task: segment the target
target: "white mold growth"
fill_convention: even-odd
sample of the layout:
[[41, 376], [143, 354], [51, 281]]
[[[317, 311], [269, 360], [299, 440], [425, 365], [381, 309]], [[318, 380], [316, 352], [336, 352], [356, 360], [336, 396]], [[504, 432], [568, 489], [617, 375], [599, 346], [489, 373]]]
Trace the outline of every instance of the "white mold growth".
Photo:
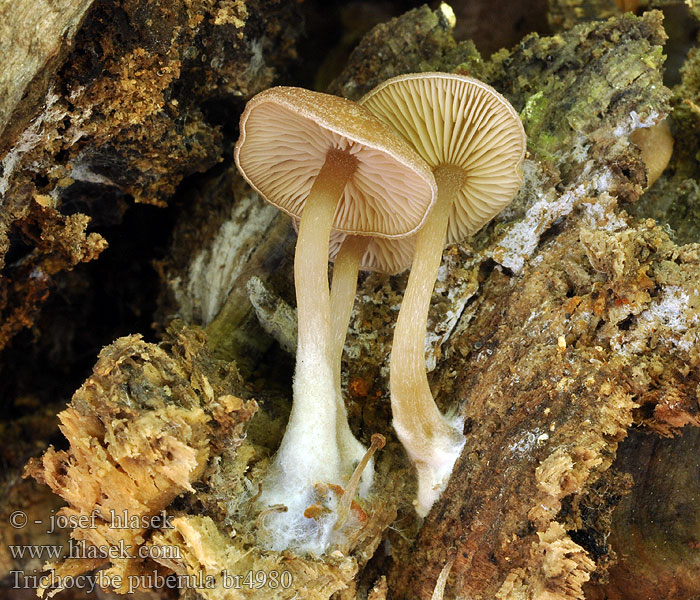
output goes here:
[[687, 291], [678, 286], [669, 285], [662, 288], [661, 293], [651, 301], [648, 307], [637, 316], [635, 327], [621, 335], [611, 340], [611, 345], [614, 350], [623, 354], [637, 354], [645, 352], [648, 348], [649, 340], [655, 340], [660, 343], [684, 352], [689, 352], [700, 343], [700, 317], [697, 311], [700, 303], [697, 298], [691, 298]]
[[629, 118], [615, 128], [612, 132], [615, 137], [628, 136], [633, 131], [640, 128], [647, 128], [651, 127], [660, 121], [663, 117], [656, 111], [651, 111], [646, 117], [642, 117], [635, 111], [630, 111]]
[[535, 252], [542, 234], [558, 219], [571, 213], [578, 202], [584, 198], [587, 192], [588, 186], [583, 184], [565, 192], [554, 199], [550, 193], [539, 195], [538, 199], [528, 210], [524, 218], [512, 225], [506, 234], [498, 243], [492, 252], [492, 258], [503, 266], [516, 273], [521, 272], [527, 259]]
[[287, 511], [271, 510], [261, 519], [261, 528], [257, 537], [262, 545], [270, 550], [279, 552], [289, 549], [315, 556], [321, 556], [331, 545], [336, 535], [334, 528], [337, 518], [337, 498], [332, 501], [327, 511], [315, 518], [308, 518], [303, 515], [305, 509], [317, 502], [312, 490], [307, 490], [302, 494], [294, 493], [290, 490], [286, 490], [285, 504]]
[[107, 177], [94, 172], [89, 166], [79, 162], [71, 169], [70, 174], [72, 180], [115, 187], [118, 185]]
[[67, 112], [64, 108], [58, 105], [59, 96], [51, 88], [46, 95], [44, 110], [34, 119], [26, 130], [22, 132], [14, 146], [5, 156], [1, 162], [3, 176], [0, 179], [0, 208], [3, 204], [4, 198], [9, 188], [11, 179], [23, 156], [38, 146], [44, 138], [44, 128], [46, 124], [58, 122], [66, 116]]
[[557, 197], [550, 187], [546, 193], [534, 190], [536, 201], [528, 208], [524, 217], [512, 224], [491, 252], [491, 258], [517, 274], [523, 270], [526, 261], [536, 252], [542, 234], [557, 221], [573, 212], [577, 208], [583, 205], [588, 226], [595, 229], [616, 230], [626, 226], [626, 222], [616, 214], [616, 200], [609, 193], [614, 182], [613, 174], [606, 168], [592, 172], [592, 164], [588, 162], [575, 183]]
[[508, 450], [514, 457], [526, 455], [542, 444], [547, 438], [542, 436], [548, 435], [541, 429], [537, 428], [533, 431], [527, 431], [525, 432], [509, 445]]

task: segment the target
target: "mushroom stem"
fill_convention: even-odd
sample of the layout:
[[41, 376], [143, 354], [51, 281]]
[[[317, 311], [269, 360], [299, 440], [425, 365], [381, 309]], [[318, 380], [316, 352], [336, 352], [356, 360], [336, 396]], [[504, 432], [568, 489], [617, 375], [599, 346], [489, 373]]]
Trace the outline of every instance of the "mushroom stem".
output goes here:
[[[333, 268], [333, 276], [330, 294], [332, 348], [331, 352], [334, 365], [339, 368], [357, 288], [357, 279], [362, 258], [369, 243], [370, 237], [348, 235], [344, 240], [338, 253]], [[340, 383], [340, 367], [336, 372], [338, 384]]]
[[440, 165], [434, 169], [438, 192], [436, 204], [424, 227], [417, 234], [415, 254], [394, 334], [390, 366], [390, 385], [393, 426], [417, 470], [418, 478], [418, 490], [416, 510], [420, 516], [424, 516], [445, 487], [455, 461], [464, 443], [464, 436], [448, 422], [436, 406], [428, 383], [425, 364], [425, 338], [430, 301], [440, 265], [452, 203], [464, 183], [465, 175], [461, 169], [445, 165]]
[[330, 233], [337, 205], [348, 181], [357, 167], [357, 160], [345, 151], [331, 150], [312, 186], [301, 217], [294, 266], [298, 319], [297, 359], [294, 383], [294, 399], [288, 424], [274, 464], [281, 472], [282, 496], [286, 498], [293, 488], [303, 489], [319, 481], [340, 483], [341, 478], [339, 453], [336, 438], [336, 398], [331, 358], [330, 301], [328, 277], [328, 254]]
[[[345, 475], [352, 472], [356, 464], [362, 460], [367, 450], [354, 436], [349, 425], [341, 388], [341, 368], [342, 354], [356, 293], [360, 263], [369, 242], [369, 237], [348, 235], [344, 240], [334, 263], [332, 284], [330, 294], [331, 320], [331, 364], [333, 369], [337, 408], [336, 413], [336, 421], [337, 439], [340, 453], [341, 469]], [[370, 463], [362, 478], [361, 494], [365, 495], [371, 485], [373, 477], [373, 468]]]

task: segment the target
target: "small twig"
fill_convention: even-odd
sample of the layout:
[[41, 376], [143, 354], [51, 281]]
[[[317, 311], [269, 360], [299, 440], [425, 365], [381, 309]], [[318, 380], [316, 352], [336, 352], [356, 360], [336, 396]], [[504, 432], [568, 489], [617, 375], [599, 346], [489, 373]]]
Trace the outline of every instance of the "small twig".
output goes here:
[[432, 595], [430, 600], [443, 600], [444, 592], [448, 577], [452, 567], [455, 560], [455, 556], [453, 556], [444, 566], [438, 578]]
[[256, 494], [252, 497], [250, 503], [252, 504], [256, 502], [260, 497], [262, 494], [263, 489], [261, 480], [258, 483], [258, 490]]
[[349, 515], [353, 499], [361, 478], [363, 472], [374, 453], [385, 446], [386, 440], [382, 434], [373, 434], [371, 437], [371, 445], [354, 471], [348, 483], [347, 488], [341, 498], [337, 511], [338, 517], [334, 529], [338, 530], [344, 525]]
[[248, 296], [260, 324], [265, 331], [279, 343], [281, 348], [293, 356], [296, 352], [297, 330], [296, 310], [290, 306], [277, 294], [268, 288], [261, 278], [253, 275], [248, 281], [246, 285]]

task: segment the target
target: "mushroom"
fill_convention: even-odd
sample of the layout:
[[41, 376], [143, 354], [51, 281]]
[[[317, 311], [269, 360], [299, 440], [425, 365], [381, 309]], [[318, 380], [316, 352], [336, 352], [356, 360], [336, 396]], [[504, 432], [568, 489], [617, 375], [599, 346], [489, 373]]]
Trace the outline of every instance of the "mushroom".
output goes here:
[[673, 150], [674, 142], [667, 119], [664, 119], [649, 127], [640, 127], [631, 132], [629, 139], [632, 143], [639, 147], [642, 160], [647, 170], [647, 188], [651, 188], [666, 168], [670, 160]]
[[[371, 238], [344, 234], [334, 232], [331, 236], [330, 248], [336, 247], [335, 258], [330, 295], [331, 326], [330, 331], [330, 363], [333, 370], [336, 405], [336, 433], [341, 459], [341, 467], [345, 472], [364, 455], [365, 448], [354, 436], [349, 425], [345, 404], [342, 397], [341, 378], [342, 353], [356, 293], [357, 279], [360, 266]], [[363, 495], [371, 485], [373, 477], [373, 465], [369, 464], [369, 468], [365, 469], [360, 490]], [[333, 236], [341, 236], [345, 240], [334, 244]]]
[[[403, 271], [410, 266], [415, 244], [415, 235], [399, 238], [381, 238], [362, 236], [353, 236], [338, 232], [332, 232], [330, 239], [330, 259], [334, 261], [333, 275], [330, 294], [331, 312], [331, 362], [333, 369], [337, 403], [337, 434], [344, 470], [362, 459], [364, 448], [356, 439], [349, 426], [341, 388], [341, 369], [342, 355], [355, 297], [359, 270], [375, 271], [392, 275]], [[363, 473], [360, 491], [363, 496], [371, 484], [373, 475], [373, 468], [371, 462]]]
[[418, 492], [415, 507], [419, 515], [425, 516], [446, 485], [454, 463], [464, 443], [464, 437], [457, 425], [443, 416], [434, 402], [427, 379], [425, 363], [425, 338], [429, 306], [445, 243], [460, 240], [474, 233], [489, 221], [509, 203], [522, 184], [520, 165], [525, 153], [526, 137], [518, 114], [505, 98], [484, 83], [469, 77], [444, 73], [423, 73], [398, 76], [383, 83], [362, 98], [360, 103], [401, 134], [432, 167], [438, 187], [438, 198], [427, 222], [417, 235], [413, 264], [394, 333], [390, 370], [391, 399], [394, 428], [417, 470]]
[[335, 386], [331, 360], [330, 297], [328, 281], [328, 254], [331, 228], [352, 235], [371, 235], [382, 237], [409, 235], [422, 225], [434, 200], [435, 182], [429, 168], [402, 138], [361, 106], [345, 99], [298, 88], [278, 87], [261, 92], [248, 102], [240, 121], [240, 137], [233, 154], [242, 175], [262, 197], [285, 212], [300, 219], [294, 266], [298, 321], [297, 359], [293, 388], [293, 404], [287, 428], [266, 477], [260, 502], [266, 505], [285, 504], [290, 510], [268, 518], [278, 530], [270, 537], [270, 546], [278, 550], [293, 545], [302, 550], [321, 553], [327, 545], [328, 524], [319, 528], [318, 521], [303, 518], [304, 508], [313, 503], [314, 483], [342, 484], [343, 475], [337, 439]]

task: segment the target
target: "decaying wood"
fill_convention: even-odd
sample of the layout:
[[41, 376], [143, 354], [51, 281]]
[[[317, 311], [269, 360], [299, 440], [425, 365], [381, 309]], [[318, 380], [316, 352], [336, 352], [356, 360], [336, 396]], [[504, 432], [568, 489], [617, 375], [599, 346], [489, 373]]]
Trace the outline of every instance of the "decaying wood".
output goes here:
[[558, 31], [569, 30], [576, 25], [593, 19], [608, 18], [621, 15], [627, 11], [635, 12], [640, 4], [639, 0], [549, 0], [548, 21], [553, 30]]
[[[371, 33], [352, 56], [348, 67], [331, 88], [357, 98], [383, 78], [419, 68], [465, 71], [491, 81], [522, 110], [533, 157], [525, 163], [526, 186], [512, 207], [470, 247], [456, 246], [446, 252], [443, 274], [436, 288], [429, 335], [428, 366], [438, 366], [433, 384], [444, 409], [463, 402], [469, 440], [447, 492], [423, 525], [413, 546], [388, 533], [395, 545], [390, 588], [397, 597], [429, 597], [445, 563], [455, 558], [447, 593], [480, 598], [517, 598], [548, 592], [552, 598], [580, 598], [586, 581], [604, 581], [607, 565], [625, 554], [606, 545], [610, 515], [627, 487], [600, 484], [630, 426], [636, 423], [667, 432], [696, 421], [695, 391], [691, 380], [674, 414], [665, 413], [659, 398], [679, 386], [678, 377], [660, 376], [676, 370], [682, 377], [696, 360], [697, 308], [691, 300], [697, 262], [695, 247], [676, 247], [656, 224], [628, 220], [619, 204], [638, 200], [647, 176], [638, 150], [625, 137], [637, 127], [660, 121], [669, 110], [660, 78], [662, 31], [658, 14], [584, 26], [557, 38], [528, 39], [509, 55], [502, 54], [486, 65], [474, 60], [473, 47], [451, 43], [444, 14], [415, 11]], [[371, 276], [362, 287], [348, 346], [348, 389], [364, 425], [389, 418], [386, 406], [386, 364], [394, 315], [386, 308], [398, 306], [403, 280]], [[410, 41], [416, 31], [422, 48], [431, 48], [429, 64]], [[644, 420], [639, 404], [656, 405], [654, 418]], [[588, 508], [593, 491], [598, 495], [593, 517]], [[375, 48], [390, 39], [381, 61]], [[680, 311], [679, 322], [667, 321], [674, 311]], [[508, 268], [494, 270], [492, 261]]]
[[43, 1], [22, 3], [3, 0], [0, 4], [0, 54], [3, 58], [3, 68], [0, 74], [0, 139], [3, 143], [0, 147], [0, 154], [4, 153], [14, 140], [17, 132], [26, 124], [32, 112], [38, 108], [38, 103], [47, 91], [56, 69], [64, 59], [86, 12], [93, 5], [93, 0], [60, 0], [56, 2]]
[[692, 461], [700, 449], [700, 429], [688, 427], [678, 437], [662, 438], [641, 432], [632, 432], [618, 454], [614, 467], [618, 473], [630, 473], [635, 483], [630, 493], [624, 497], [614, 513], [609, 544], [620, 551], [621, 559], [611, 566], [608, 583], [590, 590], [586, 598], [617, 600], [627, 599], [636, 600], [667, 597], [688, 598], [696, 597], [700, 591], [697, 573], [700, 566], [700, 530], [697, 517], [697, 507], [700, 496], [697, 459]]
[[[236, 361], [242, 371], [251, 372], [273, 341], [265, 333], [248, 298], [247, 283], [253, 276], [271, 281], [277, 293], [285, 292], [286, 297], [293, 298], [292, 261], [295, 235], [289, 221], [250, 190], [234, 168], [230, 167], [224, 174], [208, 182], [197, 190], [191, 211], [180, 222], [174, 233], [171, 253], [161, 266], [165, 279], [161, 302], [161, 321], [168, 322], [173, 316], [206, 327], [217, 355]], [[231, 192], [237, 200], [231, 204]]]
[[[164, 206], [184, 176], [207, 170], [221, 160], [226, 149], [221, 127], [228, 125], [205, 111], [205, 103], [226, 98], [232, 104], [271, 85], [281, 67], [293, 61], [298, 18], [294, 4], [263, 0], [185, 1], [162, 3], [127, 0], [119, 2], [33, 2], [0, 2], [0, 50], [4, 59], [0, 85], [0, 233], [0, 350], [22, 329], [32, 325], [57, 273], [96, 258], [107, 245], [98, 234], [81, 234], [93, 216], [105, 226], [119, 222], [126, 207], [125, 198]], [[16, 251], [7, 265], [4, 260], [11, 248]]]
[[[53, 565], [58, 575], [78, 575], [108, 563], [107, 577], [122, 576], [122, 585], [114, 586], [119, 593], [129, 592], [128, 576], [138, 572], [137, 561], [145, 573], [154, 565], [148, 560], [138, 561], [137, 549], [147, 542], [150, 522], [184, 491], [193, 492], [192, 483], [200, 478], [211, 455], [242, 438], [245, 424], [257, 409], [256, 402], [232, 395], [241, 384], [235, 368], [210, 359], [204, 345], [204, 336], [182, 329], [173, 333], [173, 343], [167, 350], [141, 341], [138, 336], [121, 338], [102, 352], [92, 375], [76, 393], [70, 407], [59, 414], [60, 426], [70, 445], [66, 452], [49, 448], [40, 460], [31, 461], [26, 472], [48, 486], [69, 504], [58, 513], [85, 522], [72, 530], [73, 539], [96, 548], [129, 547], [129, 555], [70, 558]], [[161, 517], [157, 528], [168, 529]], [[115, 525], [115, 515], [124, 521]]]
[[[613, 198], [634, 202], [640, 196], [645, 176], [638, 154], [624, 140], [637, 118], [658, 121], [667, 111], [658, 76], [644, 62], [658, 53], [664, 35], [651, 14], [642, 21], [623, 19], [596, 26], [587, 25], [556, 38], [525, 40], [515, 52], [500, 58], [504, 73], [483, 73], [521, 109], [534, 157], [560, 170], [551, 183], [546, 172], [525, 169], [533, 186], [499, 220], [494, 238], [476, 240], [483, 256], [488, 256], [514, 273], [492, 272], [467, 308], [441, 296], [445, 313], [462, 313], [441, 353], [447, 356], [435, 375], [436, 396], [464, 403], [468, 440], [448, 488], [424, 524], [414, 545], [395, 564], [389, 586], [401, 597], [428, 597], [445, 562], [454, 557], [451, 593], [476, 598], [531, 598], [546, 592], [552, 598], [582, 598], [582, 587], [608, 553], [574, 543], [605, 537], [607, 532], [588, 529], [569, 513], [586, 491], [611, 464], [618, 444], [634, 421], [665, 431], [697, 422], [697, 391], [692, 366], [697, 364], [697, 246], [676, 247], [655, 224], [628, 222]], [[457, 250], [458, 259], [446, 259], [448, 282], [452, 270], [482, 264]], [[637, 405], [655, 404], [654, 418], [643, 420]], [[538, 236], [554, 226], [549, 242], [536, 251]], [[546, 106], [567, 106], [566, 116], [550, 112]], [[621, 87], [635, 99], [628, 104], [616, 93]], [[565, 64], [577, 65], [575, 77], [560, 68]], [[658, 402], [670, 393], [677, 402]], [[663, 407], [671, 404], [676, 414], [667, 415]], [[619, 489], [606, 502], [619, 502]], [[562, 105], [564, 96], [581, 100]], [[543, 546], [555, 542], [560, 551]], [[362, 69], [352, 65], [349, 76]]]
[[[472, 43], [454, 43], [449, 10], [417, 9], [368, 33], [331, 89], [355, 99], [386, 77], [415, 70], [442, 70], [478, 76], [506, 95], [520, 113], [530, 140], [523, 188], [512, 205], [477, 237], [446, 249], [431, 308], [426, 355], [434, 395], [442, 410], [463, 416], [467, 441], [446, 491], [422, 523], [413, 512], [414, 474], [391, 430], [387, 376], [392, 332], [406, 278], [373, 274], [362, 279], [345, 350], [344, 385], [351, 423], [360, 440], [381, 432], [389, 442], [378, 458], [375, 495], [362, 507], [368, 518], [329, 556], [317, 558], [267, 552], [256, 546], [256, 526], [266, 516], [249, 507], [284, 427], [290, 392], [289, 370], [265, 363], [279, 358], [274, 336], [289, 350], [293, 345], [291, 257], [294, 240], [291, 226], [245, 187], [231, 165], [201, 183], [177, 227], [169, 257], [162, 264], [161, 322], [178, 316], [190, 324], [205, 325], [207, 334], [186, 328], [166, 335], [161, 346], [126, 337], [104, 350], [93, 372], [61, 417], [71, 447], [64, 452], [48, 451], [30, 470], [69, 502], [68, 512], [87, 514], [98, 500], [75, 491], [98, 489], [117, 475], [116, 465], [130, 464], [129, 448], [150, 449], [162, 493], [144, 500], [137, 493], [109, 496], [114, 502], [147, 515], [167, 506], [176, 516], [173, 529], [128, 532], [148, 545], [178, 546], [181, 558], [129, 566], [112, 561], [110, 572], [224, 573], [287, 568], [294, 572], [295, 588], [270, 595], [231, 596], [220, 577], [212, 590], [200, 593], [209, 600], [232, 597], [294, 598], [431, 598], [441, 573], [448, 573], [444, 597], [492, 600], [615, 598], [634, 580], [640, 593], [676, 600], [698, 594], [691, 572], [697, 561], [697, 503], [687, 496], [696, 459], [700, 349], [700, 244], [673, 240], [664, 226], [646, 218], [632, 218], [626, 210], [646, 194], [647, 173], [640, 150], [628, 141], [633, 130], [660, 122], [670, 113], [669, 92], [662, 84], [664, 30], [659, 12], [583, 24], [552, 37], [528, 36], [513, 49], [482, 62]], [[178, 462], [152, 444], [165, 440], [185, 452], [190, 461]], [[159, 417], [164, 411], [186, 412], [171, 431]], [[684, 93], [691, 101], [699, 88], [686, 76]], [[696, 165], [683, 162], [685, 180], [697, 177]], [[241, 363], [242, 380], [222, 356]], [[255, 416], [246, 400], [253, 396], [262, 403]], [[663, 464], [674, 459], [680, 466], [667, 471]], [[684, 434], [679, 438], [659, 443], [658, 437]], [[655, 188], [671, 185], [664, 175]], [[649, 529], [652, 519], [665, 525]], [[103, 478], [86, 475], [100, 469]], [[90, 535], [78, 528], [73, 537]]]
[[[47, 566], [60, 578], [76, 576], [103, 566], [101, 582], [119, 580], [120, 585], [102, 585], [121, 594], [141, 589], [146, 592], [155, 575], [183, 577], [182, 589], [192, 588], [209, 600], [233, 598], [288, 599], [299, 593], [305, 598], [325, 598], [350, 586], [359, 569], [374, 553], [385, 528], [396, 517], [393, 508], [378, 502], [365, 505], [368, 515], [360, 508], [361, 519], [350, 517], [342, 542], [324, 559], [261, 550], [254, 546], [255, 530], [263, 524], [265, 511], [255, 513], [249, 506], [266, 461], [265, 451], [246, 442], [245, 430], [258, 407], [256, 403], [233, 394], [247, 395], [233, 363], [212, 358], [203, 332], [180, 327], [168, 332], [161, 346], [145, 343], [136, 336], [121, 338], [103, 350], [92, 374], [74, 396], [70, 406], [59, 414], [61, 429], [70, 444], [65, 452], [49, 448], [40, 459], [31, 460], [25, 474], [47, 485], [69, 504], [57, 513], [81, 523], [70, 532], [74, 541], [95, 549], [101, 555], [64, 558]], [[268, 584], [249, 587], [246, 595], [237, 591], [247, 586], [231, 582], [252, 572], [270, 576]], [[192, 504], [171, 507], [176, 496], [188, 493]], [[108, 548], [129, 548], [116, 557], [106, 554]], [[210, 586], [197, 581], [197, 574], [213, 578]], [[61, 588], [52, 586], [41, 592], [57, 593]], [[162, 548], [169, 548], [167, 556], [157, 555]]]

